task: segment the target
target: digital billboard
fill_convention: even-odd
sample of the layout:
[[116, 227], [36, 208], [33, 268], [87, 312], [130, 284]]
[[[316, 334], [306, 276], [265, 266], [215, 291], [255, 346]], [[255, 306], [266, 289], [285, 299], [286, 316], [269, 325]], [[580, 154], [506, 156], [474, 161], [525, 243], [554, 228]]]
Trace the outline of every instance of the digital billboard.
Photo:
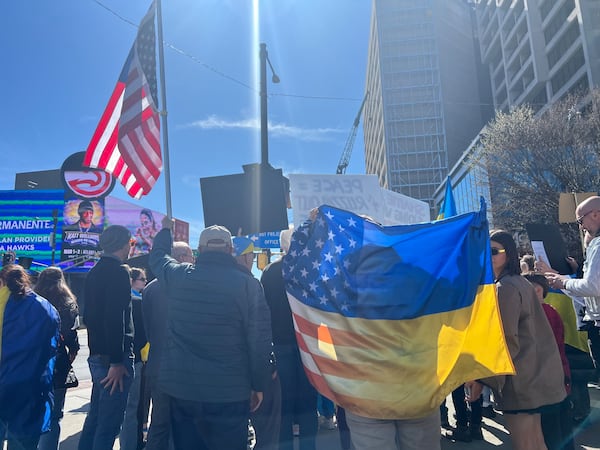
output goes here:
[[[13, 252], [17, 260], [31, 258], [32, 262], [30, 269], [37, 271], [54, 264], [69, 272], [87, 272], [96, 262], [101, 254], [98, 244], [100, 235], [107, 226], [118, 224], [127, 227], [131, 232], [135, 243], [131, 249], [130, 258], [147, 254], [151, 249], [154, 237], [160, 229], [164, 214], [150, 209], [115, 198], [84, 199], [75, 197], [62, 190], [12, 190], [0, 191], [0, 257]], [[174, 239], [189, 242], [189, 223], [175, 219]], [[53, 235], [55, 246], [51, 245]]]
[[[64, 190], [27, 190], [11, 191], [0, 191], [0, 254], [14, 252], [17, 258], [32, 258], [31, 270], [39, 271], [55, 262], [60, 255], [61, 235], [63, 220]], [[54, 232], [56, 245], [53, 249], [51, 236]]]

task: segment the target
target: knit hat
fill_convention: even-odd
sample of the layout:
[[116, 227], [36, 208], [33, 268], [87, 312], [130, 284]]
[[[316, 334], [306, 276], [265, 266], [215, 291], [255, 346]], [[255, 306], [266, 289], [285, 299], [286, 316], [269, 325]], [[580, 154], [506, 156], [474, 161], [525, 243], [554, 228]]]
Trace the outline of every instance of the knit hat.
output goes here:
[[87, 200], [84, 200], [80, 202], [78, 206], [78, 213], [80, 216], [83, 212], [88, 211], [92, 211], [93, 213], [94, 209], [93, 206], [91, 202]]
[[113, 253], [119, 250], [129, 243], [131, 237], [131, 233], [126, 227], [119, 225], [112, 225], [105, 229], [100, 236], [99, 241], [99, 245], [104, 252], [109, 253]]
[[204, 229], [201, 233], [199, 243], [199, 247], [223, 248], [227, 246], [231, 246], [232, 239], [231, 234], [228, 229], [222, 226], [218, 225], [214, 225]]
[[239, 256], [250, 253], [254, 251], [254, 244], [252, 240], [246, 237], [237, 236], [232, 239], [233, 243], [233, 256]]

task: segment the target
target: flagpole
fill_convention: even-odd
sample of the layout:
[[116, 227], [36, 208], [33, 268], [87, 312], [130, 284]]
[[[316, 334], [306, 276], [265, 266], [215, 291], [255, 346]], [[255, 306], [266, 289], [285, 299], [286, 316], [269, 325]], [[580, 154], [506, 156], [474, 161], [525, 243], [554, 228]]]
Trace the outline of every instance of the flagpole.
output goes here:
[[164, 62], [163, 35], [161, 1], [156, 0], [157, 12], [157, 25], [158, 39], [159, 59], [161, 94], [161, 109], [160, 111], [162, 132], [164, 174], [165, 184], [166, 203], [167, 217], [172, 218], [171, 192], [170, 171], [170, 166], [168, 140], [167, 110], [166, 103], [166, 88]]

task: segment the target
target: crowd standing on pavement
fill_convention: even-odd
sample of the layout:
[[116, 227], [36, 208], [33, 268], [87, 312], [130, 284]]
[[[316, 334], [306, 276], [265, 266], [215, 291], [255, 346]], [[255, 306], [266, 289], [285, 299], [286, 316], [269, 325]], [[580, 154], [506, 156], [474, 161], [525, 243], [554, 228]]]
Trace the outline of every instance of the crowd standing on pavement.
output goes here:
[[[125, 227], [115, 225], [104, 229], [99, 242], [104, 254], [86, 278], [84, 321], [88, 329], [89, 365], [92, 381], [90, 406], [79, 441], [79, 450], [111, 450], [118, 435], [121, 450], [149, 450], [293, 449], [296, 440], [300, 450], [315, 450], [318, 427], [339, 428], [342, 449], [440, 449], [440, 425], [448, 429], [447, 439], [466, 442], [482, 439], [482, 417], [501, 411], [515, 450], [573, 450], [573, 424], [589, 413], [588, 381], [597, 380], [600, 345], [600, 196], [581, 202], [576, 211], [578, 224], [586, 236], [586, 259], [579, 277], [572, 259], [575, 276], [560, 275], [546, 262], [529, 255], [520, 259], [512, 234], [498, 229], [490, 232], [492, 262], [504, 332], [516, 374], [469, 381], [453, 390], [456, 425], [452, 428], [445, 405], [420, 418], [381, 419], [344, 411], [316, 392], [304, 371], [282, 274], [282, 260], [289, 248], [293, 230], [284, 230], [280, 237], [282, 257], [266, 266], [259, 281], [253, 275], [254, 243], [246, 237], [232, 237], [228, 229], [214, 224], [201, 232], [197, 259], [187, 243], [172, 241], [173, 220], [164, 218], [161, 230], [153, 236], [147, 270], [123, 265], [136, 241]], [[8, 442], [8, 450], [58, 449], [68, 373], [79, 349], [77, 334], [79, 307], [59, 268], [51, 267], [42, 271], [34, 289], [24, 268], [11, 263], [0, 271], [0, 321], [3, 325], [0, 346], [0, 436]], [[577, 361], [568, 355], [576, 350], [591, 361], [582, 377]], [[589, 355], [577, 342], [577, 328], [586, 330], [590, 351]], [[550, 292], [561, 294], [562, 304], [555, 308], [544, 300]], [[577, 317], [578, 307], [583, 305], [584, 317]], [[249, 423], [254, 432], [249, 443]]]

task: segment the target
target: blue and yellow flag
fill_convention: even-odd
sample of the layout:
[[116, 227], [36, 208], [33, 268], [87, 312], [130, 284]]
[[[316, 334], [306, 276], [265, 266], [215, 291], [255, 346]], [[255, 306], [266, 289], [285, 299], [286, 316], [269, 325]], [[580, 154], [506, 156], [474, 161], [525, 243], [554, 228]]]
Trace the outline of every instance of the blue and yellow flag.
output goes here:
[[438, 220], [451, 217], [456, 215], [457, 213], [455, 202], [452, 191], [451, 180], [449, 176], [447, 178], [445, 195], [443, 203], [438, 214], [437, 219]]
[[514, 374], [514, 369], [507, 348], [500, 319], [491, 264], [490, 247], [484, 202], [480, 211], [457, 216], [438, 222], [401, 226], [383, 227], [350, 212], [322, 205], [314, 222], [301, 225], [294, 234], [290, 250], [284, 259], [283, 273], [303, 363], [310, 380], [319, 392], [345, 408], [362, 416], [385, 419], [401, 419], [425, 416], [437, 408], [450, 392], [466, 381], [501, 374]]
[[544, 301], [552, 306], [559, 314], [563, 322], [564, 328], [564, 337], [565, 343], [586, 353], [589, 353], [588, 340], [587, 333], [583, 331], [579, 331], [577, 327], [577, 321], [572, 299], [559, 290], [551, 289], [545, 298]]

